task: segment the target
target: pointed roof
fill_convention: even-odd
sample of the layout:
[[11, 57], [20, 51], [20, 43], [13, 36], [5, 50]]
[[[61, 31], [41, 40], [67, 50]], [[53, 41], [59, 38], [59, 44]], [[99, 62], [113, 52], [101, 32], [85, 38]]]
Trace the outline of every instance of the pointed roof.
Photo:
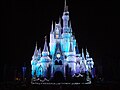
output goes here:
[[65, 0], [64, 5], [64, 12], [67, 12], [68, 10], [68, 6], [66, 4], [66, 0]]
[[36, 57], [38, 54], [37, 45], [37, 41], [36, 44], [34, 54]]
[[45, 42], [43, 52], [48, 52], [47, 41], [47, 37], [45, 35]]
[[89, 57], [89, 53], [86, 47], [86, 57]]
[[37, 41], [36, 43], [35, 50], [37, 50]]
[[84, 51], [82, 47], [82, 58], [85, 59], [84, 55]]
[[57, 53], [60, 53], [60, 48], [58, 46], [57, 51]]
[[61, 26], [61, 18], [59, 16], [59, 24], [58, 22], [59, 26], [60, 31], [62, 29]]
[[56, 21], [55, 24], [54, 28], [55, 27], [54, 29], [56, 29]]
[[39, 48], [38, 53], [40, 56], [41, 54], [41, 48]]
[[87, 47], [86, 49], [86, 54], [88, 54]]
[[59, 16], [59, 23], [61, 26], [61, 18]]
[[72, 33], [72, 30], [71, 21], [69, 21], [70, 33]]
[[52, 20], [51, 31], [50, 33], [53, 33], [53, 22]]

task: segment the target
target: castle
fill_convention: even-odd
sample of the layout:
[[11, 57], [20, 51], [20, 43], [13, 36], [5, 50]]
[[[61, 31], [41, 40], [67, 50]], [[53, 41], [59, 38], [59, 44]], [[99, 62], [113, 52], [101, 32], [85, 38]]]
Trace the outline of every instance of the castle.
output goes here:
[[31, 72], [32, 76], [32, 78], [37, 77], [37, 78], [41, 77], [48, 78], [46, 77], [53, 78], [56, 72], [61, 72], [62, 74], [65, 78], [69, 75], [69, 76], [74, 77], [76, 74], [80, 76], [84, 73], [89, 72], [92, 76], [92, 69], [94, 64], [93, 60], [89, 55], [89, 54], [86, 47], [86, 52], [84, 55], [84, 51], [82, 48], [82, 53], [79, 52], [78, 45], [76, 42], [75, 36], [71, 33], [73, 32], [72, 29], [71, 23], [69, 19], [69, 15], [68, 6], [66, 6], [66, 2], [65, 0], [64, 10], [62, 18], [63, 22], [63, 25], [61, 25], [61, 19], [59, 19], [59, 23], [55, 24], [55, 26], [53, 26], [53, 21], [52, 23], [50, 35], [49, 49], [48, 51], [47, 40], [45, 37], [45, 41], [43, 50], [41, 53], [41, 49], [37, 50], [37, 43], [35, 48], [34, 55], [32, 57], [31, 64], [32, 68]]

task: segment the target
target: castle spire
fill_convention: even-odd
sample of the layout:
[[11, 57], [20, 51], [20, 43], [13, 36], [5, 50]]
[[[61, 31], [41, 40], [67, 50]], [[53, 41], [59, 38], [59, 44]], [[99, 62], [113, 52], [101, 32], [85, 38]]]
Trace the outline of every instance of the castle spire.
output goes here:
[[61, 18], [59, 16], [59, 23], [61, 26]]
[[85, 59], [84, 55], [84, 51], [82, 47], [82, 57], [83, 61]]
[[48, 52], [47, 41], [47, 36], [45, 36], [45, 42], [43, 52]]
[[39, 48], [38, 53], [41, 57], [41, 48]]
[[37, 41], [36, 44], [35, 50], [37, 50]]
[[90, 57], [89, 56], [89, 54], [87, 48], [86, 49], [86, 58]]
[[69, 21], [70, 33], [72, 33], [72, 30], [71, 21]]
[[55, 30], [56, 28], [56, 21], [55, 23]]
[[64, 12], [67, 12], [68, 10], [68, 6], [66, 4], [66, 0], [65, 0], [64, 5]]
[[61, 18], [59, 16], [59, 24], [61, 30]]
[[53, 20], [52, 22], [51, 29], [51, 33], [53, 33]]
[[68, 20], [69, 22], [69, 17], [68, 6], [66, 4], [66, 0], [65, 1], [64, 10], [62, 18], [63, 20], [63, 33], [69, 33], [70, 31], [70, 29], [68, 29], [68, 22], [69, 24]]
[[45, 41], [44, 48], [42, 52], [42, 56], [46, 56], [50, 54], [49, 53], [47, 43], [47, 37], [45, 35]]
[[57, 53], [60, 53], [60, 48], [58, 48], [57, 51]]
[[37, 41], [36, 44], [34, 54], [36, 57], [38, 54], [37, 45]]

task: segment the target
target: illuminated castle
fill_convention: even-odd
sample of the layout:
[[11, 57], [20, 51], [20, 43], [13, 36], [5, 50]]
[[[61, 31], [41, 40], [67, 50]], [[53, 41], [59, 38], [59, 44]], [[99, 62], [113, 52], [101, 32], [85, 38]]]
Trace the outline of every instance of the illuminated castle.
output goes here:
[[37, 43], [35, 48], [34, 55], [32, 57], [31, 63], [32, 69], [31, 74], [32, 72], [32, 78], [37, 77], [37, 78], [41, 77], [48, 78], [46, 77], [53, 78], [56, 72], [61, 72], [65, 78], [69, 75], [69, 76], [73, 77], [77, 74], [78, 75], [82, 75], [82, 73], [84, 73], [89, 72], [92, 76], [92, 71], [91, 71], [93, 67], [94, 63], [92, 58], [90, 58], [89, 54], [86, 48], [86, 52], [84, 55], [84, 51], [82, 48], [82, 53], [79, 53], [78, 44], [77, 45], [75, 37], [72, 33], [72, 29], [71, 22], [69, 20], [69, 15], [68, 6], [66, 6], [66, 0], [65, 3], [64, 10], [62, 18], [63, 21], [63, 25], [61, 25], [61, 19], [59, 19], [59, 23], [55, 24], [55, 26], [53, 26], [53, 21], [52, 23], [50, 35], [49, 49], [48, 51], [47, 41], [45, 37], [45, 42], [44, 47], [42, 52], [41, 53], [41, 49], [37, 50]]

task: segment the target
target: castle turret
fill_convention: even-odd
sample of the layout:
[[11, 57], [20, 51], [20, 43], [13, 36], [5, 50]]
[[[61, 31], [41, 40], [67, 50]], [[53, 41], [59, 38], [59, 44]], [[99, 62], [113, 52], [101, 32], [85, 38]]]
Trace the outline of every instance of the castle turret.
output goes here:
[[47, 45], [47, 39], [45, 35], [45, 41], [44, 48], [42, 52], [42, 56], [48, 56], [49, 54], [48, 48]]
[[38, 55], [37, 45], [37, 41], [36, 44], [34, 52], [34, 56], [37, 57]]
[[73, 76], [76, 72], [76, 56], [74, 52], [74, 48], [72, 47], [72, 43], [70, 41], [70, 45], [69, 52], [67, 58], [67, 60], [69, 68], [71, 68], [71, 75]]
[[72, 30], [71, 21], [69, 21], [69, 22], [70, 34], [72, 37]]
[[38, 53], [38, 61], [36, 65], [36, 73], [37, 77], [43, 76], [42, 75], [42, 71], [41, 62], [40, 58], [41, 60], [41, 48], [39, 48]]
[[62, 28], [61, 23], [61, 18], [59, 16], [59, 24], [58, 22], [59, 26], [58, 28], [60, 32], [60, 39], [62, 36], [61, 37], [62, 32]]
[[38, 53], [38, 60], [40, 60], [41, 56], [41, 48], [39, 48]]
[[84, 51], [82, 47], [82, 56], [80, 64], [81, 68], [82, 67], [80, 71], [83, 72], [85, 72], [87, 70], [86, 59], [85, 61]]
[[34, 54], [31, 61], [32, 68], [32, 72], [31, 73], [33, 78], [35, 76], [36, 72], [36, 67], [38, 60], [38, 53], [37, 46], [37, 42], [36, 44]]
[[89, 58], [89, 54], [86, 47], [86, 59]]
[[82, 60], [86, 60], [85, 59], [83, 48], [82, 49]]
[[40, 60], [41, 62], [41, 66], [43, 70], [42, 72], [43, 76], [43, 77], [47, 77], [48, 68], [50, 64], [51, 60], [49, 56], [49, 53], [47, 45], [47, 38], [45, 36], [45, 41], [44, 48], [42, 54], [42, 56]]
[[49, 45], [50, 47], [50, 55], [53, 55], [55, 52], [55, 42], [54, 33], [53, 29], [54, 31], [53, 23], [52, 21], [50, 36], [50, 41]]
[[59, 23], [61, 29], [61, 18], [59, 16]]
[[91, 70], [91, 68], [93, 68], [94, 63], [92, 57], [91, 59], [88, 51], [86, 47], [86, 63], [87, 65], [89, 70]]
[[65, 33], [69, 32], [68, 25], [69, 17], [68, 6], [66, 6], [66, 0], [65, 1], [64, 10], [62, 18], [63, 20], [63, 32]]
[[61, 26], [60, 21], [59, 23], [55, 25], [55, 39], [60, 39], [61, 37]]
[[[89, 73], [90, 72], [89, 74], [93, 75], [92, 76], [93, 79], [95, 74], [94, 72], [93, 74], [94, 68], [93, 70], [94, 63], [92, 57], [91, 59], [88, 51], [86, 47], [86, 65]], [[88, 79], [89, 79], [89, 78], [88, 77]]]
[[52, 20], [51, 30], [50, 34], [53, 34], [53, 22]]
[[70, 42], [71, 33], [70, 35], [70, 29], [68, 25], [69, 19], [69, 15], [68, 6], [66, 6], [66, 0], [65, 1], [64, 10], [62, 18], [63, 20], [63, 28], [62, 39], [63, 37], [62, 44], [62, 50], [65, 52], [69, 52]]

